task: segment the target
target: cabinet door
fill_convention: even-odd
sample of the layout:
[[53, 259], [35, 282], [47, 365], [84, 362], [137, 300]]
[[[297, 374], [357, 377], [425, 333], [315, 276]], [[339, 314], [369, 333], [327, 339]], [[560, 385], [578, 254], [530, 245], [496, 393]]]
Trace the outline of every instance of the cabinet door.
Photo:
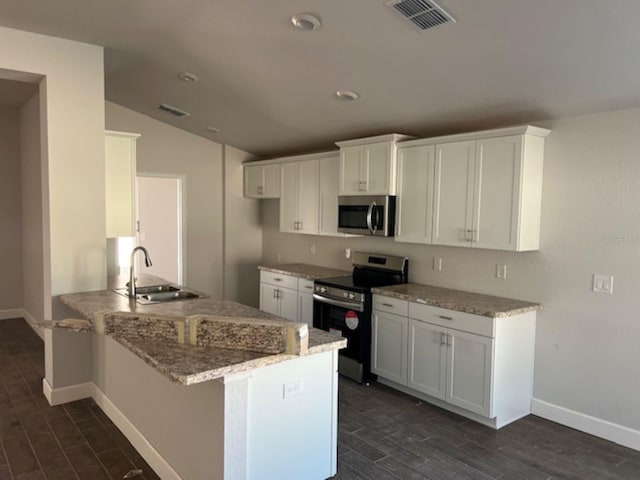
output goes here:
[[260, 310], [261, 310], [274, 315], [279, 315], [280, 305], [278, 295], [278, 287], [269, 284], [261, 283], [260, 286]]
[[365, 181], [363, 180], [361, 170], [361, 164], [363, 160], [363, 146], [354, 146], [352, 147], [343, 147], [340, 151], [340, 195], [348, 195], [363, 194]]
[[475, 155], [475, 141], [469, 141], [438, 145], [437, 144], [435, 162], [433, 243], [441, 245], [464, 246], [470, 246], [473, 214], [474, 173]]
[[391, 145], [388, 141], [364, 146], [364, 160], [362, 163], [362, 170], [361, 175], [366, 193], [370, 195], [383, 195], [390, 194], [391, 166]]
[[298, 214], [298, 233], [313, 234], [318, 234], [318, 160], [303, 161], [298, 164], [299, 171], [298, 182], [298, 198], [297, 202]]
[[447, 358], [447, 371], [448, 375], [446, 400], [450, 403], [485, 416], [491, 417], [492, 383], [493, 378], [492, 370], [494, 343], [493, 339], [459, 331], [449, 330], [449, 343]]
[[298, 233], [298, 224], [299, 180], [299, 167], [297, 163], [286, 163], [281, 166], [281, 187], [280, 210], [280, 232]]
[[263, 179], [264, 167], [260, 166], [244, 166], [244, 196], [248, 198], [259, 198], [262, 196], [264, 183]]
[[280, 198], [280, 165], [267, 165], [263, 167], [263, 191], [261, 198]]
[[434, 164], [435, 146], [417, 146], [419, 147], [400, 148], [398, 154], [397, 207], [396, 242], [432, 243]]
[[287, 319], [295, 322], [298, 321], [298, 294], [297, 290], [278, 287], [278, 293], [280, 305], [280, 310], [279, 315]]
[[517, 250], [517, 223], [519, 211], [520, 181], [522, 150], [522, 136], [516, 135], [507, 137], [478, 140], [476, 146], [476, 157], [473, 228], [474, 234], [473, 246], [481, 248], [509, 250]]
[[310, 293], [298, 292], [298, 316], [297, 321], [301, 323], [307, 323], [310, 328], [313, 326], [313, 295]]
[[390, 380], [403, 385], [407, 385], [407, 349], [406, 351], [407, 340], [408, 318], [378, 311], [374, 311], [372, 315], [372, 357], [371, 361], [372, 365], [371, 369], [373, 373]]
[[446, 373], [447, 359], [447, 329], [416, 320], [410, 318], [409, 323], [408, 387], [441, 399], [445, 399], [447, 377]]
[[105, 136], [105, 201], [106, 237], [135, 236], [134, 219], [134, 190], [136, 170], [136, 140], [140, 135], [115, 132], [108, 132]]
[[339, 167], [340, 161], [339, 156], [323, 159], [319, 160], [319, 234], [332, 236], [337, 235], [342, 235], [337, 232], [337, 228], [339, 179]]

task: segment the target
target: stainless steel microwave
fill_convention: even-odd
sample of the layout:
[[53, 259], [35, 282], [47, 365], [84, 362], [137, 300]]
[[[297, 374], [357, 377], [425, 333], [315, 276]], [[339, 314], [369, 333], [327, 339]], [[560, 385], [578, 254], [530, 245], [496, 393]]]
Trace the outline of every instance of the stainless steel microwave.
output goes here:
[[353, 234], [381, 236], [393, 236], [395, 225], [395, 196], [338, 196], [338, 232]]

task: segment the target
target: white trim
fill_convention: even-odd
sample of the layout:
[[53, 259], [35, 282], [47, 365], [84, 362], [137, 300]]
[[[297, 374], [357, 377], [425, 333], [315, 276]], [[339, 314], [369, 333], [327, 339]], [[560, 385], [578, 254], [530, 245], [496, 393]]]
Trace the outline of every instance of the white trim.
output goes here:
[[19, 318], [23, 318], [24, 310], [20, 308], [15, 308], [17, 309], [12, 309], [0, 310], [0, 320], [12, 319]]
[[130, 442], [136, 450], [152, 468], [158, 476], [164, 480], [183, 480], [178, 474], [135, 426], [126, 417], [110, 399], [92, 382], [54, 389], [50, 385], [47, 380], [43, 378], [43, 392], [50, 405], [58, 405], [87, 398], [93, 398], [100, 407]]
[[178, 474], [135, 426], [126, 417], [110, 399], [96, 386], [92, 382], [93, 392], [93, 398], [105, 413], [121, 431], [145, 460], [152, 468], [158, 476], [164, 480], [182, 480]]
[[592, 435], [602, 438], [635, 450], [640, 450], [640, 431], [572, 410], [534, 398], [532, 401], [532, 413], [544, 418]]
[[339, 154], [339, 149], [330, 151], [315, 153], [283, 157], [267, 159], [268, 160], [259, 160], [253, 159], [242, 162], [243, 167], [259, 165], [268, 165], [285, 163], [301, 161], [327, 158], [334, 157]]
[[446, 143], [477, 140], [496, 137], [500, 137], [516, 135], [532, 135], [544, 138], [550, 133], [550, 130], [539, 127], [528, 125], [511, 127], [488, 130], [458, 134], [434, 137], [403, 141], [398, 144], [398, 148], [409, 147]]
[[350, 140], [338, 141], [334, 143], [341, 148], [346, 147], [386, 142], [395, 142], [408, 141], [416, 138], [413, 136], [403, 134], [393, 133], [392, 134], [388, 134], [369, 137]]
[[46, 379], [47, 378], [43, 378], [43, 392], [50, 405], [54, 406], [92, 397], [93, 396], [94, 384], [90, 382], [53, 389]]

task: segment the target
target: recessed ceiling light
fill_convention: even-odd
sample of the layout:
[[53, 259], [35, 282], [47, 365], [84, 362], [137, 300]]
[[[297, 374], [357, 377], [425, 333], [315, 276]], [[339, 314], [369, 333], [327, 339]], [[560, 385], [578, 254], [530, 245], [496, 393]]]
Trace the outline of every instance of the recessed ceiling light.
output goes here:
[[360, 96], [357, 92], [349, 90], [338, 90], [335, 94], [336, 98], [340, 100], [347, 101], [351, 101], [358, 100]]
[[178, 74], [178, 78], [185, 82], [190, 83], [195, 83], [199, 81], [199, 79], [196, 75], [189, 72], [181, 72]]
[[316, 30], [320, 28], [321, 24], [320, 18], [316, 15], [311, 13], [299, 13], [291, 17], [291, 20], [294, 26], [299, 29], [305, 31], [311, 31]]
[[207, 126], [205, 129], [205, 131], [212, 133], [216, 133], [214, 134], [220, 133], [220, 130], [217, 128], [211, 126]]

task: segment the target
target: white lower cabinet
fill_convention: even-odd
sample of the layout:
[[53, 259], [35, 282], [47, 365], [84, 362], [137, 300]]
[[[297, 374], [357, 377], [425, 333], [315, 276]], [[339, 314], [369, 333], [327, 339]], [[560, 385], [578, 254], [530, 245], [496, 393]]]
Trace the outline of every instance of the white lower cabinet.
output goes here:
[[407, 379], [407, 358], [406, 351], [408, 318], [393, 314], [379, 311], [374, 311], [372, 315], [372, 361], [371, 368], [372, 372], [378, 375], [389, 379], [398, 383], [405, 384]]
[[260, 271], [260, 310], [282, 317], [295, 322], [306, 323], [311, 327], [313, 319], [313, 281], [292, 276], [265, 271]]
[[532, 393], [535, 328], [535, 311], [503, 318], [491, 318], [408, 302], [408, 312], [401, 315], [390, 313], [393, 301], [396, 314], [398, 300], [374, 294], [373, 306], [372, 371], [379, 376], [379, 381], [495, 428], [500, 428], [530, 413]]

